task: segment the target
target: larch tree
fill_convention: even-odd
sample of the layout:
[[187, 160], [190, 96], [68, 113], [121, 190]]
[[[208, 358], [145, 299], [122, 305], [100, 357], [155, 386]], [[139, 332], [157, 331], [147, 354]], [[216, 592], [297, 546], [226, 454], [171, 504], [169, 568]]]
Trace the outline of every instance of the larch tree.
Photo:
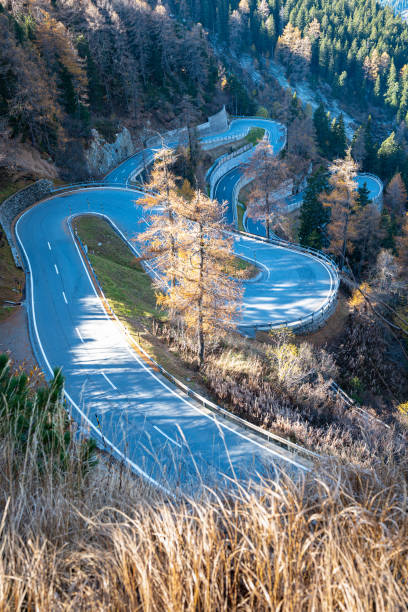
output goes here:
[[398, 292], [403, 284], [400, 280], [401, 268], [399, 259], [393, 254], [391, 250], [381, 249], [377, 256], [376, 263], [370, 281], [370, 285], [374, 290], [380, 296], [382, 300], [387, 300]]
[[396, 241], [397, 245], [398, 255], [398, 262], [401, 268], [402, 276], [407, 279], [408, 275], [408, 213], [406, 213], [404, 218], [404, 222], [402, 228], [401, 235], [397, 237]]
[[393, 177], [389, 183], [386, 190], [385, 197], [385, 202], [389, 208], [395, 215], [400, 216], [404, 214], [407, 201], [407, 192], [403, 181], [400, 173], [396, 173]]
[[145, 186], [147, 194], [136, 202], [149, 209], [157, 209], [157, 212], [149, 214], [149, 224], [146, 230], [137, 238], [142, 247], [144, 260], [154, 260], [154, 266], [158, 269], [160, 277], [159, 285], [167, 283], [174, 287], [176, 281], [177, 255], [180, 244], [180, 239], [184, 234], [182, 220], [178, 215], [182, 201], [179, 195], [176, 183], [176, 178], [171, 170], [176, 158], [173, 150], [164, 146], [156, 155], [149, 183]]
[[233, 240], [224, 233], [223, 216], [226, 208], [199, 191], [195, 191], [193, 199], [184, 201], [181, 213], [186, 221], [184, 227], [185, 236], [180, 238], [181, 247], [178, 251], [176, 276], [178, 281], [161, 294], [159, 302], [162, 307], [166, 308], [173, 320], [180, 320], [185, 327], [197, 340], [197, 350], [200, 367], [204, 360], [207, 340], [234, 328], [237, 320], [242, 294], [238, 281], [229, 275], [233, 258]]
[[288, 178], [288, 169], [286, 163], [274, 155], [272, 145], [264, 138], [257, 146], [245, 170], [246, 176], [252, 180], [252, 186], [249, 195], [247, 206], [247, 213], [250, 218], [257, 219], [265, 222], [267, 240], [270, 238], [271, 229], [281, 224], [281, 219], [284, 206], [283, 202], [285, 195], [285, 183]]
[[332, 188], [331, 192], [323, 192], [321, 196], [322, 203], [330, 209], [330, 221], [328, 225], [328, 233], [330, 240], [329, 250], [340, 257], [340, 269], [344, 268], [347, 244], [350, 232], [350, 218], [356, 203], [356, 180], [358, 166], [352, 158], [349, 149], [345, 159], [337, 159], [329, 166], [330, 177], [329, 182]]
[[356, 205], [351, 215], [349, 227], [349, 236], [352, 247], [352, 254], [356, 267], [357, 276], [361, 277], [361, 273], [375, 258], [378, 251], [378, 247], [384, 235], [384, 231], [381, 225], [381, 217], [377, 207], [370, 202], [360, 206], [357, 195], [356, 201]]
[[277, 60], [283, 63], [287, 69], [288, 76], [297, 79], [303, 78], [308, 73], [311, 57], [311, 40], [308, 36], [302, 37], [300, 29], [294, 26], [289, 22], [285, 27], [277, 42], [275, 53]]

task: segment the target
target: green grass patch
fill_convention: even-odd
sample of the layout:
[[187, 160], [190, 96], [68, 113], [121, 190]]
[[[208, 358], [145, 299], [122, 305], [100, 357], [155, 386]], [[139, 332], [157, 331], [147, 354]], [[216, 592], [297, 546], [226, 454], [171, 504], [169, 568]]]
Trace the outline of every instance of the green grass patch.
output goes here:
[[106, 221], [93, 216], [82, 216], [76, 222], [77, 231], [83, 243], [87, 245], [89, 258], [107, 299], [118, 317], [129, 320], [136, 319], [166, 318], [165, 313], [156, 308], [155, 292], [150, 278], [132, 252]]
[[249, 132], [245, 138], [246, 142], [251, 144], [255, 146], [264, 136], [266, 131], [262, 128], [257, 127], [253, 127]]
[[139, 344], [159, 363], [169, 372], [200, 393], [206, 393], [198, 374], [183, 363], [179, 356], [173, 352], [159, 339], [153, 333], [153, 319], [166, 319], [166, 313], [156, 308], [155, 294], [150, 277], [145, 273], [143, 269], [127, 246], [106, 221], [89, 215], [81, 217], [75, 223], [82, 242], [88, 246], [88, 255], [106, 297], [115, 313]]
[[229, 272], [231, 275], [240, 280], [248, 280], [255, 277], [258, 273], [258, 268], [251, 263], [245, 260], [238, 257], [235, 257]]
[[246, 209], [245, 205], [239, 202], [238, 201], [237, 208], [237, 212], [238, 230], [241, 231], [246, 231], [243, 222], [244, 216]]

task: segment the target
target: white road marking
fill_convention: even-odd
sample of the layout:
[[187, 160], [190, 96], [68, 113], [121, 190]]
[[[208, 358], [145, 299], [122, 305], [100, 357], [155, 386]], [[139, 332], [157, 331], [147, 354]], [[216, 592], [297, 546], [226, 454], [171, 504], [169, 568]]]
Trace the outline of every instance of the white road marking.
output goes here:
[[68, 301], [66, 297], [64, 290], [62, 293], [65, 303], [68, 304]]
[[182, 448], [182, 445], [166, 434], [158, 427], [154, 425], [153, 426], [154, 430], [155, 429], [167, 439], [174, 444], [180, 448]]
[[[35, 330], [38, 340], [39, 340], [37, 327], [36, 325], [34, 307], [33, 286], [33, 282], [31, 282], [31, 296], [33, 312], [33, 315]], [[46, 357], [42, 346], [40, 342], [40, 347], [47, 364], [48, 368], [49, 368], [50, 372], [52, 372], [48, 361]], [[73, 404], [81, 414], [83, 414], [79, 409], [77, 405], [72, 400], [69, 396], [70, 395], [66, 394], [68, 398], [72, 401]], [[92, 425], [94, 424], [90, 424], [93, 430], [97, 432], [97, 428]], [[116, 452], [119, 450], [110, 443], [111, 447], [115, 449]], [[140, 468], [139, 468], [133, 464], [133, 465], [139, 472], [140, 474]], [[240, 435], [239, 433], [233, 430], [230, 430], [235, 432], [233, 433]], [[172, 389], [172, 393], [175, 395], [177, 395], [179, 394], [175, 393]], [[83, 261], [82, 263], [86, 271], [86, 269]], [[225, 429], [229, 429], [231, 428], [227, 427], [224, 426]], [[31, 269], [30, 263], [28, 260], [28, 264]], [[137, 360], [135, 361], [139, 361], [135, 356], [133, 357]], [[106, 187], [106, 189], [110, 189], [110, 187]], [[198, 409], [194, 406], [191, 407], [193, 407], [197, 410]], [[190, 405], [189, 402], [184, 402]], [[243, 436], [241, 433], [241, 437], [246, 437], [244, 436]], [[306, 469], [302, 466], [300, 466], [298, 467], [303, 467], [303, 469]], [[124, 456], [122, 455], [124, 454], [120, 453], [121, 456]], [[143, 363], [142, 365], [141, 363], [142, 367], [144, 367]], [[213, 417], [216, 422], [217, 420]], [[92, 282], [90, 280], [91, 284], [92, 286]], [[162, 385], [166, 387], [168, 386], [164, 385]], [[266, 450], [268, 450], [264, 448], [266, 447], [262, 447]], [[146, 474], [142, 474], [145, 476], [146, 476]], [[24, 251], [24, 247], [22, 247], [23, 249]], [[130, 349], [129, 347], [129, 351], [130, 353]], [[199, 410], [199, 412], [203, 412], [201, 411]], [[147, 371], [147, 368], [143, 368], [146, 369]], [[89, 422], [88, 418], [87, 421]], [[260, 446], [259, 444], [256, 445]], [[250, 439], [248, 438], [247, 438], [248, 440]], [[254, 443], [253, 440], [252, 443]], [[150, 479], [149, 479], [150, 481], [152, 480]], [[20, 242], [21, 244], [21, 239]], [[95, 293], [96, 295], [96, 290]]]
[[79, 329], [80, 328], [75, 327], [77, 328], [75, 328], [78, 336], [82, 343], [84, 343], [84, 340]]
[[[281, 454], [275, 450], [247, 436], [237, 429], [231, 427], [224, 423], [219, 421], [214, 413], [209, 413], [202, 409], [197, 405], [186, 399], [178, 393], [176, 389], [169, 386], [155, 374], [151, 367], [147, 365], [139, 357], [131, 347], [127, 343], [127, 350], [134, 360], [162, 386], [174, 396], [193, 409], [215, 423], [217, 426], [229, 431], [241, 438], [247, 441], [269, 453], [280, 458], [309, 473], [310, 469], [291, 458]], [[78, 253], [80, 259], [91, 286], [96, 297], [100, 299], [78, 247], [74, 237], [71, 225], [69, 225], [71, 236]], [[133, 245], [127, 241], [123, 234], [111, 219], [111, 223], [114, 228], [123, 238], [132, 250], [134, 250]], [[110, 320], [108, 314], [100, 301], [101, 308], [106, 319]], [[115, 315], [116, 322], [120, 327], [120, 323]], [[122, 327], [122, 331], [126, 334], [126, 330]], [[111, 325], [115, 324], [112, 320]]]
[[117, 390], [117, 388], [106, 375], [103, 371], [101, 373], [102, 375], [111, 387], [115, 390]]
[[46, 243], [48, 244], [48, 247], [51, 252], [51, 247], [50, 242]]
[[[103, 437], [98, 427], [94, 424], [73, 399], [67, 391], [63, 391], [71, 404], [81, 416], [83, 422], [87, 424], [97, 437], [103, 440], [104, 445], [108, 444], [112, 451], [146, 480], [156, 487], [163, 491], [174, 499], [174, 495], [167, 489], [143, 470], [108, 439]], [[16, 233], [18, 240], [26, 259], [28, 265], [30, 276], [30, 300], [35, 334], [41, 353], [50, 375], [53, 376], [54, 372], [48, 359], [41, 341], [37, 325], [34, 295], [34, 284], [33, 273], [31, 263], [25, 248], [21, 240], [18, 229], [19, 223], [26, 213], [23, 214], [16, 223]], [[90, 278], [88, 273], [88, 277], [96, 295], [97, 295]], [[81, 258], [82, 264], [87, 272], [84, 262]], [[77, 246], [78, 254], [80, 254]]]
[[57, 276], [58, 274], [59, 276], [59, 271], [55, 263], [54, 266]]

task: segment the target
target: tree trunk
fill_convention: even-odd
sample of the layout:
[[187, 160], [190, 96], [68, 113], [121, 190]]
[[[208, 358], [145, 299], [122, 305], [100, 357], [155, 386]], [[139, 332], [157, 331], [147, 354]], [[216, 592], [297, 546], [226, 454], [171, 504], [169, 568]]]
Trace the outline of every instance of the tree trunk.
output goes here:
[[341, 257], [340, 270], [341, 271], [343, 270], [346, 252], [347, 240], [347, 235], [349, 220], [349, 212], [347, 212], [345, 216], [345, 220], [343, 232], [343, 241]]
[[[169, 220], [172, 225], [174, 224], [174, 216], [170, 206], [170, 188], [168, 174], [168, 167], [166, 161], [165, 168], [166, 189], [167, 201], [167, 206], [168, 216]], [[171, 237], [171, 247], [170, 245], [172, 264], [174, 265], [176, 254], [176, 248], [173, 234]], [[174, 287], [175, 285], [175, 278], [173, 273], [171, 280], [171, 286]]]
[[205, 343], [203, 325], [203, 309], [202, 302], [203, 298], [202, 287], [203, 274], [204, 258], [204, 252], [203, 227], [200, 223], [199, 227], [200, 229], [200, 247], [199, 252], [200, 256], [199, 273], [200, 296], [198, 302], [198, 349], [199, 367], [201, 368], [204, 362], [205, 348]]
[[266, 219], [266, 237], [269, 242], [270, 236], [270, 208], [269, 195], [270, 194], [266, 193], [267, 212]]

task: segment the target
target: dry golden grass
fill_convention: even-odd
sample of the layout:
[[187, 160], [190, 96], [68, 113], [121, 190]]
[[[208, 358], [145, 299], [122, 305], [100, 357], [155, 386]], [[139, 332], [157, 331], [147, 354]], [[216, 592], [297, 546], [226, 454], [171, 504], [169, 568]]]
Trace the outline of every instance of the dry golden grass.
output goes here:
[[0, 610], [80, 611], [249, 610], [333, 611], [402, 610], [408, 606], [408, 504], [406, 484], [407, 465], [378, 464], [376, 471], [355, 472], [333, 465], [325, 472], [295, 483], [283, 475], [278, 482], [264, 483], [251, 491], [232, 485], [228, 495], [210, 491], [199, 499], [177, 500], [167, 498], [148, 488], [144, 483], [105, 458], [87, 475], [80, 474], [74, 448], [71, 461], [64, 473], [56, 473], [50, 457], [44, 471], [39, 471], [36, 459], [38, 449], [28, 448], [25, 456], [18, 456], [11, 440], [3, 439], [0, 450], [1, 533], [0, 582]]

